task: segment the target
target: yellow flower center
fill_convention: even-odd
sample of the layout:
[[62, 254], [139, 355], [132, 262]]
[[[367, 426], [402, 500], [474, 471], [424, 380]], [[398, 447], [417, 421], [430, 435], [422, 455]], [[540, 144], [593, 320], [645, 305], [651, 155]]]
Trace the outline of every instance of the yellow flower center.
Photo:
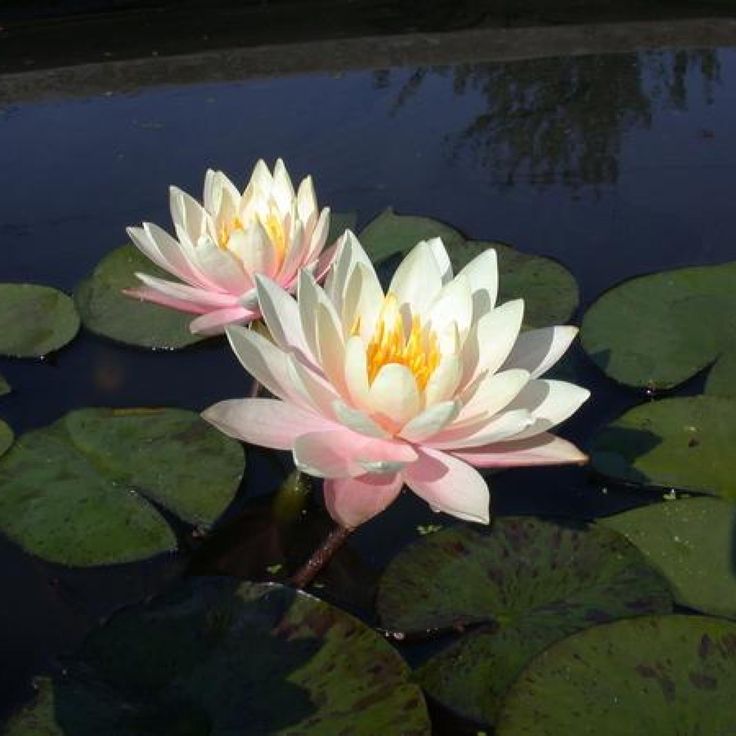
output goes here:
[[[413, 315], [409, 335], [405, 336], [404, 324], [396, 296], [390, 292], [384, 300], [373, 335], [366, 349], [368, 377], [371, 384], [383, 365], [394, 363], [406, 366], [413, 374], [420, 390], [424, 389], [431, 375], [439, 364], [441, 356], [437, 338], [434, 332], [424, 328], [419, 315]], [[358, 317], [351, 331], [352, 335], [359, 334], [360, 318]]]
[[243, 224], [239, 218], [236, 217], [230, 221], [222, 223], [218, 232], [218, 244], [221, 249], [226, 250], [231, 236], [234, 231], [241, 229], [243, 229]]

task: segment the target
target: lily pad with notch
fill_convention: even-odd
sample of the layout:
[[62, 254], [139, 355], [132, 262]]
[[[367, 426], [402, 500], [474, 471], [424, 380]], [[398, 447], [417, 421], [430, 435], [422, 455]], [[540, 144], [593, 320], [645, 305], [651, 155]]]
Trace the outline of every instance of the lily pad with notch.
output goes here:
[[157, 599], [123, 611], [93, 633], [58, 677], [41, 679], [36, 700], [18, 712], [2, 731], [3, 736], [45, 736], [114, 734], [118, 736], [195, 736], [215, 733], [304, 734], [350, 733], [359, 736], [386, 733], [408, 736], [429, 736], [429, 719], [420, 689], [409, 681], [409, 668], [385, 640], [355, 618], [307, 594], [279, 585], [242, 582], [229, 577], [190, 580]]
[[192, 334], [188, 324], [197, 316], [127, 296], [122, 293], [123, 289], [140, 287], [140, 283], [134, 273], [141, 272], [171, 281], [172, 275], [154, 264], [133, 245], [127, 244], [108, 253], [97, 265], [92, 274], [78, 285], [75, 291], [75, 298], [84, 326], [94, 333], [122, 343], [152, 349], [180, 349], [205, 340], [206, 336]]
[[639, 405], [628, 411], [599, 432], [592, 440], [591, 462], [595, 470], [608, 477], [631, 484], [676, 489], [720, 496], [729, 499], [736, 499], [736, 457], [733, 452], [736, 441], [736, 398], [702, 395], [694, 397], [668, 398]]
[[76, 336], [80, 326], [80, 319], [72, 299], [62, 292], [49, 286], [20, 283], [1, 283], [0, 288], [0, 355], [23, 358], [42, 357], [60, 349], [72, 340]]
[[672, 610], [672, 601], [666, 580], [647, 564], [641, 553], [622, 536], [603, 528], [570, 527], [529, 517], [498, 518], [488, 535], [461, 526], [445, 529], [415, 542], [390, 563], [379, 586], [378, 608], [383, 624], [392, 629], [413, 632], [476, 624], [474, 628], [424, 663], [417, 672], [417, 679], [429, 695], [460, 716], [492, 726], [507, 688], [530, 659], [554, 642], [584, 628], [618, 618]]
[[207, 425], [196, 413], [177, 409], [83, 409], [71, 412], [53, 424], [24, 434], [0, 461], [0, 530], [27, 551], [48, 561], [76, 567], [131, 562], [177, 549], [175, 532], [166, 517], [206, 531], [230, 503], [239, 487], [245, 463], [241, 445]]
[[648, 561], [669, 580], [676, 601], [681, 604], [714, 615], [736, 618], [736, 504], [716, 498], [701, 497], [668, 501], [633, 509], [601, 519], [597, 523], [618, 532], [639, 548]]
[[717, 365], [736, 351], [736, 261], [718, 265], [676, 269], [639, 277], [624, 282], [604, 293], [588, 310], [583, 319], [581, 334], [582, 346], [592, 359], [609, 377], [628, 386], [658, 390], [674, 388], [713, 363]]
[[725, 736], [732, 733], [736, 715], [736, 622], [700, 616], [663, 615], [633, 618], [590, 628], [554, 644], [530, 663], [508, 692], [497, 725], [496, 736], [580, 736], [594, 734], [601, 736], [620, 736], [645, 733], [652, 736]]

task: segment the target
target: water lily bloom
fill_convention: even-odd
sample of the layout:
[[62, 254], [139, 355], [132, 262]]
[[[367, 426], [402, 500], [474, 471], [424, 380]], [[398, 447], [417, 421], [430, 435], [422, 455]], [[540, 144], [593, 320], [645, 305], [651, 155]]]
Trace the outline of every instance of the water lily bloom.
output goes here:
[[476, 467], [499, 468], [584, 462], [587, 458], [572, 444], [547, 432], [572, 414], [590, 394], [587, 390], [571, 383], [539, 378], [561, 357], [577, 333], [575, 326], [558, 326], [521, 332], [524, 303], [519, 299], [496, 306], [498, 276], [495, 250], [484, 251], [453, 277], [450, 261], [440, 238], [421, 242], [401, 261], [385, 294], [371, 263], [355, 236], [348, 231], [341, 239], [334, 264], [322, 289], [307, 270], [299, 275], [298, 302], [268, 277], [256, 277], [258, 299], [273, 340], [236, 326], [226, 331], [241, 364], [275, 397], [223, 401], [205, 410], [203, 417], [229, 435], [257, 445], [291, 450], [297, 467], [324, 480], [324, 497], [329, 512], [340, 525], [352, 529], [388, 507], [405, 485], [436, 509], [466, 520], [489, 522], [489, 490]]
[[306, 177], [295, 191], [283, 161], [279, 158], [272, 173], [262, 160], [256, 164], [248, 184], [242, 194], [223, 172], [208, 170], [205, 176], [203, 205], [176, 187], [170, 187], [170, 206], [176, 239], [155, 224], [145, 222], [142, 227], [129, 227], [127, 231], [134, 244], [155, 263], [181, 280], [171, 281], [142, 273], [136, 274], [143, 286], [125, 291], [128, 295], [200, 316], [190, 323], [192, 333], [211, 334], [222, 332], [226, 324], [245, 324], [261, 316], [256, 296], [255, 281], [257, 274], [272, 279], [287, 291], [295, 290], [299, 269], [311, 270], [319, 282], [329, 266], [335, 249], [324, 250], [329, 229], [330, 208], [319, 210], [311, 177]]

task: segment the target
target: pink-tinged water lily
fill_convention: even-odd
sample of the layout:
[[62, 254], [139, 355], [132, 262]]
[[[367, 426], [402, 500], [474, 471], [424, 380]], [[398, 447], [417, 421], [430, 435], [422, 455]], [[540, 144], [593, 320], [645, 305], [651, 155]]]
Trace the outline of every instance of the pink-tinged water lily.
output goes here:
[[306, 270], [299, 275], [298, 302], [267, 277], [257, 277], [258, 300], [273, 340], [236, 326], [227, 330], [231, 345], [246, 370], [276, 397], [223, 401], [206, 410], [202, 416], [225, 433], [257, 445], [291, 450], [297, 467], [323, 479], [327, 509], [339, 524], [352, 529], [383, 510], [397, 497], [404, 483], [433, 507], [465, 520], [489, 522], [489, 491], [476, 467], [498, 468], [584, 462], [587, 458], [573, 445], [547, 431], [573, 414], [590, 393], [575, 384], [539, 378], [562, 356], [577, 332], [574, 326], [559, 326], [522, 332], [523, 299], [496, 306], [498, 278], [495, 250], [484, 251], [453, 278], [450, 261], [440, 238], [419, 243], [398, 266], [385, 295], [371, 263], [353, 233], [345, 233], [323, 290]]
[[203, 205], [176, 187], [170, 187], [170, 206], [176, 239], [152, 222], [126, 229], [134, 244], [155, 263], [181, 280], [170, 281], [142, 273], [136, 273], [143, 286], [125, 291], [128, 295], [200, 316], [190, 323], [192, 333], [211, 334], [222, 332], [226, 324], [244, 324], [260, 317], [254, 280], [259, 274], [272, 279], [288, 291], [296, 289], [298, 270], [307, 268], [320, 280], [329, 266], [334, 249], [324, 250], [329, 228], [329, 208], [319, 210], [311, 177], [306, 177], [295, 191], [283, 162], [279, 158], [272, 173], [262, 160], [257, 163], [242, 194], [223, 172], [208, 170], [205, 177]]

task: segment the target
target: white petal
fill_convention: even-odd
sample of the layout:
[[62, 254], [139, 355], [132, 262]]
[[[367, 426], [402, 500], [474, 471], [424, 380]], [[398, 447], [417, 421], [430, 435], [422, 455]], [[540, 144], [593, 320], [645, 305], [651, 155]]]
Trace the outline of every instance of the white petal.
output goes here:
[[578, 328], [574, 326], [555, 326], [546, 328], [527, 331], [520, 334], [512, 350], [504, 364], [504, 368], [523, 368], [529, 371], [532, 377], [536, 378], [542, 375], [554, 365], [566, 351], [578, 332]]
[[279, 257], [275, 246], [260, 221], [256, 219], [246, 229], [237, 229], [232, 232], [227, 244], [227, 250], [232, 252], [239, 260], [245, 270], [250, 274], [251, 278], [260, 273], [270, 277], [275, 274], [278, 264]]
[[446, 284], [437, 295], [429, 307], [429, 319], [430, 327], [438, 337], [441, 351], [445, 354], [454, 348], [454, 329], [451, 324], [455, 325], [462, 341], [465, 338], [472, 322], [473, 312], [473, 306], [469, 282], [463, 275], [458, 275], [456, 278]]
[[273, 179], [274, 183], [272, 190], [272, 195], [276, 201], [278, 208], [281, 212], [287, 212], [291, 207], [291, 205], [295, 198], [295, 194], [292, 182], [287, 170], [282, 159], [278, 158], [276, 162], [274, 169]]
[[474, 320], [478, 320], [482, 315], [488, 313], [495, 307], [498, 291], [498, 272], [497, 255], [495, 249], [488, 249], [481, 253], [472, 260], [459, 272], [469, 280], [472, 295]]
[[496, 373], [485, 373], [478, 377], [460, 396], [464, 406], [458, 417], [458, 421], [464, 421], [481, 414], [492, 416], [504, 409], [514, 400], [528, 382], [530, 377], [528, 371], [521, 369], [514, 369]]
[[494, 373], [506, 360], [518, 336], [522, 321], [524, 308], [523, 300], [518, 299], [506, 303], [481, 317], [473, 326], [463, 346], [463, 364], [464, 372], [462, 382], [464, 386], [482, 372]]
[[430, 247], [435, 258], [441, 277], [442, 283], [445, 284], [452, 280], [453, 275], [451, 262], [443, 242], [441, 238], [437, 237], [428, 239], [427, 243]]
[[562, 381], [542, 379], [536, 379], [529, 382], [525, 388], [509, 406], [509, 410], [520, 408], [526, 409], [531, 412], [534, 422], [527, 428], [514, 437], [514, 440], [524, 439], [544, 432], [564, 421], [576, 411], [590, 396], [590, 391], [578, 385]]
[[273, 185], [273, 177], [267, 164], [261, 159], [256, 164], [251, 175], [248, 186], [253, 190], [263, 196], [270, 191]]
[[342, 327], [346, 335], [353, 327], [359, 318], [359, 333], [364, 341], [369, 342], [375, 329], [375, 325], [384, 300], [384, 294], [374, 270], [361, 263], [357, 263], [349, 276], [347, 287], [344, 291], [341, 316]]
[[314, 358], [305, 340], [298, 308], [296, 301], [285, 291], [269, 278], [257, 274], [256, 278], [258, 302], [265, 321], [271, 335], [276, 344], [284, 350], [294, 349], [301, 353], [309, 362], [314, 362]]
[[307, 176], [300, 183], [297, 194], [297, 205], [299, 218], [305, 223], [309, 222], [309, 218], [317, 211], [317, 201], [312, 178], [311, 176]]
[[365, 345], [361, 337], [357, 335], [348, 339], [345, 348], [345, 385], [352, 402], [358, 406], [363, 407], [367, 406], [370, 387], [368, 379], [366, 350]]
[[320, 366], [326, 376], [335, 386], [340, 393], [346, 393], [344, 373], [345, 349], [341, 327], [336, 319], [333, 308], [327, 301], [325, 296], [325, 301], [318, 303], [316, 310], [317, 328], [318, 360]]
[[293, 356], [287, 355], [287, 367], [292, 384], [304, 399], [321, 415], [334, 421], [335, 415], [332, 405], [339, 397], [334, 388], [320, 376], [315, 373]]
[[389, 363], [380, 368], [371, 385], [368, 398], [369, 409], [372, 417], [379, 423], [391, 431], [397, 431], [415, 416], [421, 410], [421, 401], [415, 377], [409, 368], [403, 365], [395, 363]]
[[425, 405], [428, 406], [445, 400], [454, 396], [462, 374], [462, 364], [459, 356], [454, 354], [447, 354], [442, 356], [439, 364], [430, 377], [424, 389], [424, 395]]
[[[342, 329], [338, 317], [332, 304], [322, 288], [317, 285], [312, 275], [307, 270], [303, 269], [299, 272], [298, 293], [298, 305], [301, 322], [306, 342], [312, 354], [321, 362], [321, 354], [318, 333], [318, 320], [323, 320], [332, 324], [322, 324], [322, 332], [324, 339], [329, 339], [330, 327], [334, 327], [342, 344]], [[340, 376], [344, 372], [340, 364], [339, 370]], [[325, 346], [325, 350], [329, 351], [329, 346]]]
[[333, 410], [336, 417], [342, 424], [355, 432], [369, 436], [376, 437], [389, 437], [390, 433], [385, 430], [374, 421], [364, 412], [349, 406], [340, 400], [336, 400], [333, 404]]
[[207, 219], [205, 211], [195, 199], [175, 186], [170, 186], [170, 207], [172, 220], [176, 228], [180, 228], [186, 233], [192, 243], [196, 243], [205, 231]]
[[274, 395], [282, 399], [306, 408], [310, 408], [308, 402], [305, 402], [291, 384], [290, 376], [286, 354], [269, 340], [263, 337], [253, 330], [238, 326], [228, 326], [226, 332], [229, 342], [238, 359], [248, 373]]
[[459, 400], [451, 400], [435, 404], [417, 415], [402, 428], [399, 435], [408, 441], [418, 443], [436, 434], [456, 418], [461, 406]]
[[222, 289], [236, 295], [240, 294], [254, 287], [251, 277], [246, 273], [237, 257], [225, 250], [220, 249], [208, 236], [203, 236], [197, 244], [195, 251], [199, 268], [214, 282]]
[[332, 268], [328, 274], [325, 283], [325, 291], [337, 310], [341, 312], [345, 292], [350, 275], [357, 263], [363, 263], [368, 269], [373, 269], [372, 264], [359, 241], [352, 231], [348, 230], [338, 239], [337, 251]]
[[467, 424], [456, 427], [451, 425], [443, 430], [426, 442], [429, 446], [441, 449], [449, 449], [475, 447], [517, 438], [528, 427], [535, 421], [530, 412], [524, 409], [508, 410], [494, 417], [485, 417], [473, 424]]
[[147, 286], [167, 296], [200, 305], [204, 307], [219, 308], [238, 306], [237, 299], [231, 295], [218, 292], [209, 291], [191, 286], [154, 277], [137, 271], [136, 275], [139, 280]]
[[396, 296], [400, 306], [409, 305], [412, 313], [422, 314], [442, 288], [442, 281], [439, 267], [431, 248], [425, 240], [415, 246], [406, 256], [398, 267], [392, 278], [388, 291]]

